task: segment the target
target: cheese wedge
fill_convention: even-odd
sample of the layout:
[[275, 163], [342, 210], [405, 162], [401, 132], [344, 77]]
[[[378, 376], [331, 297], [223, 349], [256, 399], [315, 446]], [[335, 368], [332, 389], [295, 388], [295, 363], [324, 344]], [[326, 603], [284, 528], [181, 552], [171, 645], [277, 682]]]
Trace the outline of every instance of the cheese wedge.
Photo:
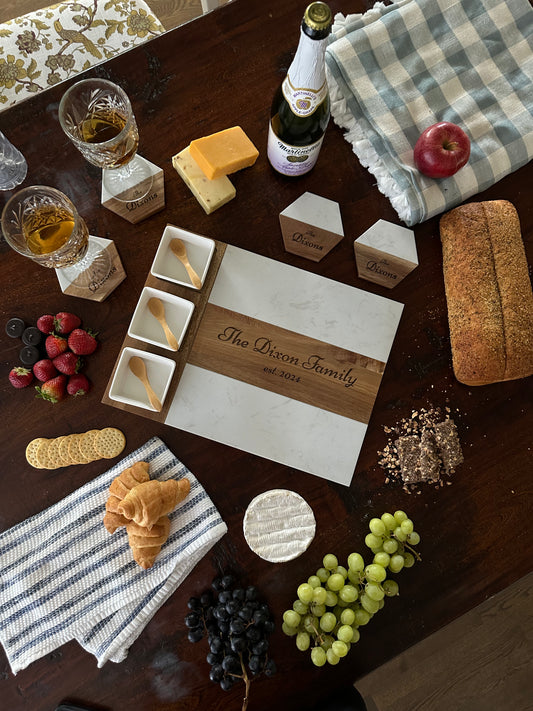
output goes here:
[[191, 141], [190, 148], [190, 155], [197, 163], [207, 177], [212, 180], [238, 171], [254, 164], [259, 154], [256, 148], [241, 127], [237, 126]]
[[198, 165], [192, 158], [189, 151], [189, 146], [172, 158], [172, 162], [173, 166], [208, 215], [234, 198], [236, 194], [235, 188], [228, 178], [224, 176], [213, 180], [208, 179]]

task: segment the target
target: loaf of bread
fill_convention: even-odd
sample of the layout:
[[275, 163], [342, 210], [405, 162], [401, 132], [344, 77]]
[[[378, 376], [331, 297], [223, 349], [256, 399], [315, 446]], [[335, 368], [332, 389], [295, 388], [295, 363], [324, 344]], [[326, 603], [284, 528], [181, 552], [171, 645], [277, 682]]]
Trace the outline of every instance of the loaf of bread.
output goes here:
[[513, 205], [504, 199], [462, 205], [445, 214], [440, 221], [444, 277], [454, 372], [457, 379], [466, 385], [481, 385], [527, 377], [533, 374], [533, 296], [518, 215]]

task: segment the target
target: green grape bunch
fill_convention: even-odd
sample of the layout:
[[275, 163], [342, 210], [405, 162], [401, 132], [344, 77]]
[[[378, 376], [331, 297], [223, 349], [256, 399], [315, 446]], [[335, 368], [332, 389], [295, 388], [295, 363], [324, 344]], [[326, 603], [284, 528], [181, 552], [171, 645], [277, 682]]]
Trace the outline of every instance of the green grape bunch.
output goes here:
[[415, 548], [420, 541], [420, 536], [414, 529], [414, 524], [404, 511], [398, 510], [393, 514], [385, 513], [379, 518], [372, 518], [369, 523], [369, 532], [365, 538], [365, 544], [373, 554], [373, 561], [366, 566], [361, 553], [353, 552], [347, 557], [347, 567], [340, 565], [336, 556], [330, 553], [324, 556], [321, 567], [297, 588], [297, 597], [291, 609], [284, 611], [282, 629], [287, 636], [295, 637], [296, 645], [301, 652], [310, 651], [311, 662], [320, 668], [327, 663], [335, 665], [348, 654], [350, 647], [360, 639], [360, 631], [383, 606], [387, 597], [394, 597], [400, 593], [397, 581], [388, 577], [389, 573], [398, 573], [404, 568], [409, 568], [422, 559]]

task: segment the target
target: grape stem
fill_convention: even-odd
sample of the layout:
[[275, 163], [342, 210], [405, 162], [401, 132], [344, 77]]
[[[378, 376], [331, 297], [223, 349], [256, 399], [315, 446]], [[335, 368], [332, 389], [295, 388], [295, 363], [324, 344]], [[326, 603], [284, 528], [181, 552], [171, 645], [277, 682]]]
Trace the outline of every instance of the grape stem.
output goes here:
[[245, 684], [245, 695], [243, 700], [242, 711], [246, 711], [248, 707], [249, 699], [249, 694], [251, 681], [247, 673], [246, 667], [243, 661], [242, 654], [239, 653], [239, 658], [242, 670], [242, 674], [238, 674], [229, 672], [228, 675], [229, 676], [243, 680]]
[[423, 561], [421, 556], [415, 549], [411, 547], [408, 543], [404, 542], [403, 544], [405, 548], [407, 548], [419, 562]]
[[422, 558], [420, 554], [412, 547], [405, 541], [399, 541], [399, 540], [392, 532], [391, 537], [391, 538], [395, 539], [412, 553], [415, 558], [420, 562], [422, 561]]
[[249, 699], [250, 684], [251, 682], [247, 672], [246, 667], [243, 661], [242, 654], [239, 653], [239, 658], [241, 666], [242, 671], [242, 675], [233, 674], [230, 676], [234, 676], [243, 680], [245, 684], [245, 695], [243, 699], [242, 711], [246, 711], [248, 707]]
[[313, 625], [312, 624], [312, 628], [315, 635], [315, 642], [319, 643], [314, 645], [316, 646], [320, 646], [323, 642], [324, 641], [322, 636], [319, 630]]

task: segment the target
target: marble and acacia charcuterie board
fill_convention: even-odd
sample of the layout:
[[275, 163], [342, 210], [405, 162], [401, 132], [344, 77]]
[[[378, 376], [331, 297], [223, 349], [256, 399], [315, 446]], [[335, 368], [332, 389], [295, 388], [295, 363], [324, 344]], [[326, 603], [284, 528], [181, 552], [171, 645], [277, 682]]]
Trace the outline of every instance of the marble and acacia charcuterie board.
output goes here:
[[402, 304], [216, 241], [214, 256], [201, 292], [148, 276], [145, 284], [195, 301], [195, 310], [180, 350], [174, 354], [126, 336], [123, 345], [160, 353], [176, 360], [176, 370], [161, 412], [157, 413], [110, 400], [108, 385], [103, 402], [325, 478], [349, 486], [403, 308]]

